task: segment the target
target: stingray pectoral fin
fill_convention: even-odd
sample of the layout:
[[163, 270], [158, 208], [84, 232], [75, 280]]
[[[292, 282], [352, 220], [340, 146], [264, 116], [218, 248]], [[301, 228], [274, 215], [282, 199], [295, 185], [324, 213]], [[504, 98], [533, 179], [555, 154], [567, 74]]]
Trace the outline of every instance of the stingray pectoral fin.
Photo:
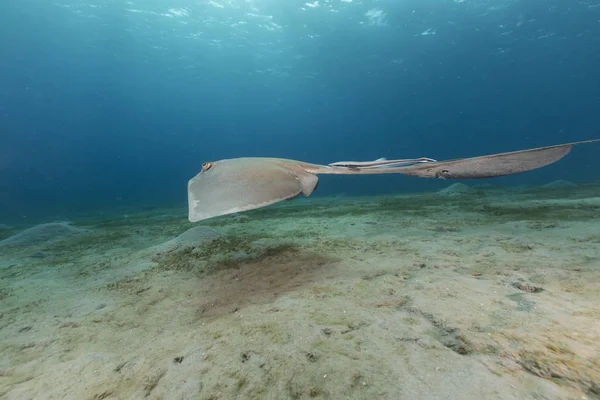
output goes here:
[[566, 144], [498, 154], [424, 164], [407, 167], [398, 172], [408, 175], [429, 178], [454, 179], [471, 179], [495, 177], [515, 174], [543, 167], [559, 160], [568, 154], [575, 143]]
[[306, 195], [310, 194], [317, 182], [317, 176], [301, 171], [299, 175], [295, 170], [288, 168], [283, 164], [264, 159], [240, 158], [236, 159], [223, 160], [213, 163], [211, 168], [198, 174], [188, 182], [188, 189], [189, 221], [194, 222], [218, 216], [260, 208], [285, 200], [293, 198], [302, 193]]
[[303, 172], [297, 175], [300, 182], [302, 189], [302, 194], [305, 196], [310, 196], [315, 189], [318, 185], [318, 177], [314, 174], [306, 172]]

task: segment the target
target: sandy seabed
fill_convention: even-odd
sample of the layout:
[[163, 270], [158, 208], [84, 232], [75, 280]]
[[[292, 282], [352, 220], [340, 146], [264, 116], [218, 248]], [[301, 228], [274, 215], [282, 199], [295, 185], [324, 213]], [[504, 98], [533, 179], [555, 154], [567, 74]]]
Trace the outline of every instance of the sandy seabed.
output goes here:
[[186, 209], [159, 209], [39, 225], [26, 230], [2, 226], [0, 246], [0, 399], [17, 399], [479, 399], [600, 399], [600, 185], [585, 185], [574, 188], [542, 189], [475, 189], [403, 196], [307, 199], [193, 224], [186, 221]]

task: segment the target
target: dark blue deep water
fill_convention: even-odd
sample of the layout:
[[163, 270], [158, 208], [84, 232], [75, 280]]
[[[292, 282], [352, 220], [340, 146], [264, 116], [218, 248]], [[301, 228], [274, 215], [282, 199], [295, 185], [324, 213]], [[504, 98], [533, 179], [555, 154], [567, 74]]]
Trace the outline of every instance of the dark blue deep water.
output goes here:
[[[143, 0], [1, 0], [0, 5], [0, 222], [123, 208], [186, 204], [186, 181], [195, 175], [203, 161], [242, 156], [274, 156], [321, 163], [352, 159], [427, 157], [442, 159], [472, 156], [600, 137], [600, 0], [320, 0], [313, 3], [293, 0]], [[521, 175], [497, 179], [493, 183], [505, 185], [540, 184], [557, 179], [585, 182], [600, 180], [599, 144], [578, 147], [565, 159], [552, 166]], [[399, 176], [343, 177], [322, 176], [317, 195], [397, 193], [437, 189], [445, 182]]]

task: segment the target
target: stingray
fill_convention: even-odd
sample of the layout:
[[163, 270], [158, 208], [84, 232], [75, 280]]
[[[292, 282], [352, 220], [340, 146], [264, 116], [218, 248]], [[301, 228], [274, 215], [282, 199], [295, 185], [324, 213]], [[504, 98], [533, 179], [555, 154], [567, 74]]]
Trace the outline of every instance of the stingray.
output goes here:
[[235, 158], [203, 163], [201, 172], [188, 182], [189, 221], [195, 222], [223, 215], [251, 210], [267, 206], [302, 195], [309, 196], [318, 187], [318, 174], [362, 175], [373, 174], [401, 174], [424, 178], [453, 179], [472, 179], [496, 177], [516, 174], [546, 166], [559, 160], [568, 154], [574, 145], [587, 143], [600, 142], [600, 139], [591, 140], [469, 158], [465, 158], [443, 161], [427, 158], [363, 161], [340, 161], [326, 165], [322, 165], [287, 159], [275, 158]]

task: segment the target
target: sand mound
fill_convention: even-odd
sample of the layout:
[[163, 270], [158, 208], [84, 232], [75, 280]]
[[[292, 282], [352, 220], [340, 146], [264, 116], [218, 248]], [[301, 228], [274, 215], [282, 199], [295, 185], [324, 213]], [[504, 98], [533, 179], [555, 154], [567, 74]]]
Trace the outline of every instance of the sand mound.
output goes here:
[[542, 188], [549, 189], [565, 189], [574, 188], [578, 187], [578, 185], [572, 182], [565, 180], [556, 180], [554, 181], [542, 186]]
[[463, 195], [471, 192], [471, 188], [469, 188], [466, 184], [460, 183], [456, 183], [438, 191], [439, 194], [450, 195]]
[[222, 233], [212, 228], [204, 226], [197, 226], [186, 231], [175, 238], [168, 241], [162, 244], [152, 247], [151, 250], [160, 253], [177, 249], [203, 246], [204, 245], [218, 238], [223, 237]]
[[0, 224], [0, 230], [7, 230], [12, 228], [8, 225], [1, 223]]
[[47, 242], [69, 238], [82, 233], [86, 232], [86, 230], [74, 227], [65, 222], [61, 222], [57, 223], [50, 223], [38, 225], [27, 229], [4, 240], [0, 241], [0, 246], [6, 245], [17, 246], [30, 246], [42, 244]]

